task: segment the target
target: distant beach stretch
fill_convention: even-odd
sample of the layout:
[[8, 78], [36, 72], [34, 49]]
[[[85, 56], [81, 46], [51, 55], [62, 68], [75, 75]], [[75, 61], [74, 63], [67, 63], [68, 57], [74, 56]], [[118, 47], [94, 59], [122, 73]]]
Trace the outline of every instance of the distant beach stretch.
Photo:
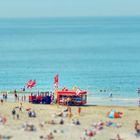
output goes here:
[[[134, 98], [130, 98], [118, 97], [114, 95], [111, 99], [109, 96], [103, 96], [105, 95], [98, 97], [100, 96], [95, 95], [95, 96], [91, 94], [87, 93], [88, 97], [87, 98], [87, 104], [90, 105], [98, 105], [113, 106], [126, 106], [130, 107], [131, 106], [135, 107], [139, 105], [139, 98], [140, 96]], [[36, 93], [39, 91], [35, 91], [33, 90], [32, 92], [28, 91], [20, 92], [22, 91], [17, 91], [19, 98], [20, 102], [21, 101], [25, 100], [25, 99], [22, 98], [26, 98], [26, 99], [26, 103], [28, 100], [28, 96], [32, 93]], [[7, 101], [11, 102], [15, 101], [14, 92], [15, 91], [0, 91], [0, 96], [1, 100], [3, 97], [3, 93], [7, 93], [8, 96]]]

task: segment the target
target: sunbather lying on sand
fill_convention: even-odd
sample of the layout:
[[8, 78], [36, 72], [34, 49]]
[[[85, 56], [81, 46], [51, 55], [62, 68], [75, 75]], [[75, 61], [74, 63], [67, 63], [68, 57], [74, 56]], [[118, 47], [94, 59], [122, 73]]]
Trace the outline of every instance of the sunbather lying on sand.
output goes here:
[[79, 119], [75, 120], [73, 118], [72, 123], [76, 125], [80, 125], [80, 123]]
[[96, 135], [96, 131], [94, 131], [90, 129], [87, 130], [86, 128], [85, 130], [82, 137], [79, 139], [83, 140], [87, 140], [85, 139], [90, 138]]
[[12, 138], [12, 136], [6, 136], [0, 135], [0, 140], [8, 140]]
[[45, 123], [50, 124], [52, 124], [53, 125], [57, 123], [53, 120], [50, 120]]
[[28, 114], [29, 117], [36, 117], [36, 113], [33, 109], [33, 111], [29, 111]]
[[47, 125], [47, 121], [42, 121], [44, 122], [39, 123], [39, 125], [42, 129], [46, 123]]
[[50, 132], [47, 136], [43, 137], [45, 136], [40, 136], [40, 139], [47, 140], [52, 140], [54, 137], [52, 133]]
[[110, 126], [114, 126], [114, 127], [118, 128], [122, 127], [122, 124], [120, 123], [115, 123], [111, 121], [106, 121], [105, 124], [105, 126], [110, 127]]
[[105, 126], [109, 127], [110, 126], [114, 123], [111, 121], [106, 121], [105, 124]]
[[62, 112], [55, 114], [55, 116], [60, 117], [68, 117], [68, 112], [64, 111], [66, 112]]
[[24, 131], [35, 131], [36, 129], [34, 125], [32, 124], [23, 123], [25, 124], [23, 125]]
[[7, 120], [6, 117], [4, 117], [0, 116], [0, 124], [5, 124]]
[[104, 123], [101, 121], [97, 122], [99, 123], [93, 123], [92, 127], [93, 126], [96, 130], [102, 130], [103, 128]]
[[109, 140], [123, 140], [125, 139], [121, 138], [119, 134], [117, 134], [116, 138], [112, 139]]

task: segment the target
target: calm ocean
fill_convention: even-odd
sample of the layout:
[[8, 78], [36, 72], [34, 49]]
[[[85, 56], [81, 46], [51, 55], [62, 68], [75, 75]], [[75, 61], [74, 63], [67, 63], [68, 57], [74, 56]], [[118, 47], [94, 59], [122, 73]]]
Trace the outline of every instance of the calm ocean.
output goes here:
[[82, 89], [85, 89], [89, 91], [90, 95], [107, 97], [110, 92], [116, 97], [120, 97], [133, 98], [137, 97], [137, 90], [140, 86], [140, 17], [92, 17], [82, 18], [78, 18], [53, 18], [21, 19], [0, 19], [0, 90], [10, 90], [22, 88], [29, 79], [36, 79], [37, 85], [33, 90], [49, 90], [54, 88], [54, 75], [58, 73], [59, 75], [59, 87], [64, 87], [72, 88], [74, 84], [78, 86]]

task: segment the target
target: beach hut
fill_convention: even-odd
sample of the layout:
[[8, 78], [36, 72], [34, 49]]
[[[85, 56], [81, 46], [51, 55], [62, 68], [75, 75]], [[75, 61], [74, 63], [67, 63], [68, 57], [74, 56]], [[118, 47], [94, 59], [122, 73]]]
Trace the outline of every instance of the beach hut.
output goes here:
[[51, 99], [51, 95], [49, 95], [49, 92], [39, 92], [41, 93], [38, 92], [36, 93], [32, 93], [29, 97], [29, 102], [31, 102], [35, 104], [41, 104], [39, 103], [46, 104], [50, 104], [52, 100]]
[[57, 103], [63, 105], [85, 105], [87, 102], [87, 92], [85, 91], [83, 91], [78, 88], [75, 90], [71, 90], [71, 91], [66, 88], [61, 89], [63, 90], [58, 90], [56, 93], [57, 99]]

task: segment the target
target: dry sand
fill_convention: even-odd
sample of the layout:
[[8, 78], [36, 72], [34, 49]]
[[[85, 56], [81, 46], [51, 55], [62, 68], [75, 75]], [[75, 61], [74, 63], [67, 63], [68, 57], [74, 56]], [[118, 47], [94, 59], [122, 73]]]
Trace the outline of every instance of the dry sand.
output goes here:
[[[125, 140], [136, 140], [140, 139], [140, 137], [138, 138], [133, 134], [135, 133], [134, 126], [135, 120], [139, 120], [140, 122], [140, 108], [136, 107], [120, 107], [112, 106], [114, 107], [100, 106], [87, 106], [81, 107], [82, 109], [80, 117], [77, 112], [78, 108], [79, 107], [71, 107], [72, 109], [73, 116], [71, 119], [67, 118], [64, 119], [65, 123], [62, 125], [58, 124], [54, 125], [46, 124], [43, 129], [39, 127], [39, 123], [50, 120], [53, 118], [53, 113], [58, 113], [67, 108], [63, 106], [51, 105], [37, 105], [29, 103], [23, 103], [23, 112], [18, 114], [20, 115], [20, 120], [14, 120], [11, 114], [11, 110], [16, 106], [20, 106], [20, 103], [14, 103], [4, 102], [4, 104], [0, 106], [0, 115], [6, 117], [7, 121], [5, 125], [0, 124], [0, 134], [3, 135], [8, 135], [12, 136], [11, 140], [40, 140], [40, 135], [46, 136], [48, 133], [54, 131], [52, 130], [57, 130], [57, 133], [53, 133], [54, 135], [54, 140], [80, 140], [80, 136], [81, 138], [85, 129], [93, 128], [90, 125], [101, 120], [105, 122], [110, 120], [116, 123], [121, 123], [123, 127], [117, 128], [114, 126], [108, 127], [104, 126], [103, 130], [98, 131], [96, 135], [89, 140], [110, 140], [110, 138], [115, 138], [118, 133], [119, 133], [121, 137]], [[109, 119], [106, 114], [112, 109], [115, 109], [120, 112], [124, 112], [122, 118], [118, 119]], [[29, 132], [23, 130], [22, 125], [24, 122], [30, 123], [35, 125], [37, 131], [33, 132]], [[31, 108], [35, 110], [37, 114], [37, 118], [29, 118], [26, 110], [27, 108]], [[81, 125], [77, 126], [71, 123], [73, 118], [79, 118]], [[61, 118], [58, 117], [54, 119], [58, 122]], [[63, 129], [63, 133], [59, 132]], [[17, 108], [17, 110], [15, 111], [19, 112]]]

